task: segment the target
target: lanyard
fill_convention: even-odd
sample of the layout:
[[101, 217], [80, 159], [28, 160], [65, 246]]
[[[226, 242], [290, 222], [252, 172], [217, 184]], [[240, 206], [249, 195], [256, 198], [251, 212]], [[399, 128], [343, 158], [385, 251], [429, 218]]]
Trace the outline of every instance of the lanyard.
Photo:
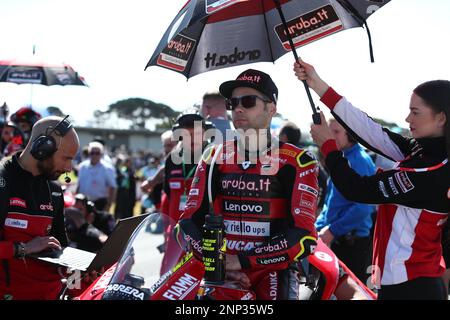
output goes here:
[[186, 172], [185, 165], [184, 161], [182, 161], [182, 170], [184, 181], [184, 194], [186, 194], [186, 190], [187, 188], [186, 183], [188, 179], [192, 176], [196, 168], [195, 164], [188, 173], [187, 176], [185, 172]]

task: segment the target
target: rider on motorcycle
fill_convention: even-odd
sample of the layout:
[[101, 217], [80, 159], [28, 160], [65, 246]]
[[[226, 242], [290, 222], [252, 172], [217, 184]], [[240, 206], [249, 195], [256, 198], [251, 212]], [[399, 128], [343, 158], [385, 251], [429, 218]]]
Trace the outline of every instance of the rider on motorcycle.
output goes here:
[[[258, 299], [298, 299], [298, 278], [295, 268], [296, 262], [309, 255], [315, 249], [317, 236], [314, 225], [318, 194], [317, 177], [317, 162], [308, 152], [289, 144], [284, 144], [271, 137], [269, 129], [271, 120], [276, 111], [276, 103], [279, 91], [268, 74], [255, 70], [247, 70], [238, 76], [237, 80], [223, 83], [220, 87], [220, 92], [227, 100], [227, 108], [232, 111], [233, 123], [238, 132], [238, 139], [207, 148], [201, 161], [198, 166], [191, 187], [185, 210], [181, 216], [179, 224], [182, 231], [176, 234], [180, 242], [187, 241], [193, 249], [194, 255], [201, 260], [201, 229], [208, 211], [208, 186], [211, 186], [214, 212], [223, 214], [227, 247], [226, 266], [226, 275], [229, 279], [237, 280], [254, 291]], [[209, 170], [213, 170], [212, 181], [207, 182]]]

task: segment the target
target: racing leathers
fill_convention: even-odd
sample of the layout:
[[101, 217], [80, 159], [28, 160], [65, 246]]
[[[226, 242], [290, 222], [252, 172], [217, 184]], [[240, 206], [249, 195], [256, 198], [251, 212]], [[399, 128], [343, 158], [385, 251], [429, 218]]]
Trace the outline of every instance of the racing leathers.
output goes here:
[[351, 169], [341, 152], [337, 150], [334, 140], [328, 140], [321, 147], [334, 184], [343, 195], [349, 200], [363, 203], [380, 204], [374, 234], [374, 280], [381, 283], [381, 287], [400, 284], [419, 278], [439, 277], [444, 271], [441, 243], [441, 232], [450, 210], [449, 167], [445, 144], [445, 137], [409, 139], [394, 133], [376, 123], [364, 113], [350, 104], [330, 87], [321, 100], [331, 109], [334, 116], [360, 143], [377, 153], [397, 162], [396, 168], [367, 177], [361, 177]]
[[[208, 172], [213, 169], [211, 185], [214, 213], [223, 215], [225, 232], [227, 254], [237, 255], [242, 268], [249, 278], [258, 299], [268, 300], [275, 299], [297, 299], [298, 289], [298, 281], [293, 267], [297, 261], [309, 255], [315, 248], [317, 236], [314, 226], [318, 194], [317, 176], [318, 172], [317, 162], [309, 152], [288, 144], [281, 144], [278, 148], [275, 143], [264, 152], [253, 158], [246, 152], [239, 150], [237, 141], [228, 141], [223, 146], [213, 145], [206, 150], [197, 168], [184, 212], [180, 218], [178, 238], [188, 242], [196, 257], [201, 259], [201, 230], [209, 210], [209, 199], [207, 189]], [[211, 163], [212, 158], [217, 159], [215, 163]]]
[[27, 257], [20, 259], [14, 257], [14, 242], [27, 242], [36, 237], [52, 235], [60, 242], [61, 246], [67, 246], [67, 237], [65, 232], [63, 211], [64, 205], [62, 190], [55, 182], [48, 180], [42, 176], [34, 176], [29, 172], [21, 168], [17, 159], [18, 153], [13, 156], [3, 159], [0, 165], [0, 230], [2, 234], [0, 245], [0, 258], [2, 263], [0, 267], [0, 299], [56, 299], [61, 289], [61, 276], [55, 265], [46, 263]]

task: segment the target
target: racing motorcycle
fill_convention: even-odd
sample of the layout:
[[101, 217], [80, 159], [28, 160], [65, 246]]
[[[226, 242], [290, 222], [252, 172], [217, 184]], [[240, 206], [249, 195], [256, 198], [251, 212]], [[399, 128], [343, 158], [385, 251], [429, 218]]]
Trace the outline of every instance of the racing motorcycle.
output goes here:
[[[146, 218], [136, 229], [130, 239], [119, 261], [110, 267], [80, 295], [74, 299], [81, 300], [229, 300], [255, 300], [257, 295], [251, 290], [244, 288], [237, 281], [226, 281], [221, 284], [204, 281], [205, 269], [203, 262], [194, 257], [193, 252], [185, 252], [175, 240], [170, 240], [166, 233], [153, 233], [151, 224], [160, 219], [159, 214], [155, 213]], [[342, 270], [354, 285], [361, 299], [376, 300], [376, 294], [360, 281], [335, 255], [328, 247], [319, 240], [315, 252], [298, 263], [300, 284], [299, 291], [300, 299], [313, 300], [326, 300], [339, 298], [338, 289], [342, 282]], [[167, 227], [169, 232], [175, 224], [165, 216], [162, 219]]]

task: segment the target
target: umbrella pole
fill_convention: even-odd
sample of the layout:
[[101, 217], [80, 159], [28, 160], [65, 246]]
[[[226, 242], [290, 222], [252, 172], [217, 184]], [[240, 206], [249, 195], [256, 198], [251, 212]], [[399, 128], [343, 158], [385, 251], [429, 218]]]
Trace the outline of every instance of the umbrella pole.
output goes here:
[[33, 84], [31, 84], [30, 89], [30, 106], [32, 109], [33, 101]]
[[[275, 4], [280, 17], [287, 37], [293, 54], [296, 62], [299, 62], [299, 58], [297, 54], [296, 49], [289, 31], [286, 20], [281, 8], [280, 1], [278, 0], [273, 0]], [[306, 81], [307, 80], [303, 80], [304, 87], [306, 91], [313, 113], [312, 116], [314, 125], [315, 124], [319, 124], [321, 123], [320, 118], [320, 114], [318, 113], [310, 91], [310, 89]]]

